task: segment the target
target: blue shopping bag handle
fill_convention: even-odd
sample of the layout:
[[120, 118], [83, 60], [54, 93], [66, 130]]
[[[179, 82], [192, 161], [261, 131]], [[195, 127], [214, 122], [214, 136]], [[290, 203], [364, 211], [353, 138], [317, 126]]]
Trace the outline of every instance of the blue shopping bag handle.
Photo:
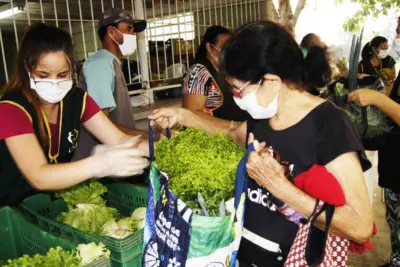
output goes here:
[[[148, 126], [149, 130], [148, 137], [149, 135], [149, 139], [148, 141], [149, 145], [149, 149], [150, 161], [154, 162], [153, 161], [155, 160], [154, 151], [154, 142], [153, 129], [151, 125], [151, 121], [149, 120]], [[167, 128], [166, 131], [166, 135], [169, 140], [171, 137], [171, 133], [169, 128]]]
[[[248, 184], [248, 180], [249, 178], [247, 173], [246, 164], [248, 160], [249, 154], [255, 151], [255, 149], [253, 143], [249, 145], [245, 154], [239, 163], [236, 172], [235, 188], [235, 192], [234, 205], [236, 211], [238, 207], [240, 202], [241, 196], [243, 192], [246, 192]], [[234, 219], [235, 223], [237, 221], [236, 214]]]

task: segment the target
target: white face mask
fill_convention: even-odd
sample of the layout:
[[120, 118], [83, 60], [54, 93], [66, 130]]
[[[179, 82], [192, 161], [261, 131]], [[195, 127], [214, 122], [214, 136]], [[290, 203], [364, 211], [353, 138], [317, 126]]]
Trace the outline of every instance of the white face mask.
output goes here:
[[124, 56], [128, 56], [133, 54], [136, 51], [137, 47], [137, 42], [136, 35], [128, 34], [124, 34], [114, 27], [114, 29], [123, 35], [123, 42], [124, 43], [120, 44], [110, 35], [109, 35], [114, 41], [118, 45], [122, 55]]
[[266, 107], [260, 106], [257, 100], [256, 93], [260, 85], [261, 81], [260, 82], [255, 92], [250, 93], [244, 97], [240, 99], [241, 98], [234, 97], [234, 102], [238, 105], [240, 109], [247, 111], [254, 119], [268, 119], [273, 117], [277, 114], [278, 108], [278, 98], [279, 92], [277, 92], [275, 97], [270, 104]]
[[388, 50], [380, 50], [378, 54], [378, 58], [381, 59], [385, 59], [388, 55]]
[[38, 95], [44, 100], [49, 103], [57, 103], [61, 101], [72, 88], [73, 84], [73, 79], [33, 79], [30, 74], [30, 83], [31, 89], [35, 90]]

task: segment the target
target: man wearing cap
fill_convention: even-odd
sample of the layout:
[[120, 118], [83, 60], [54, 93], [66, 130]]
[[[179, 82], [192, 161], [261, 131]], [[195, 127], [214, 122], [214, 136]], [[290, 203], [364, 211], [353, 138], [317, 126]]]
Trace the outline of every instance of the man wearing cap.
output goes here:
[[[147, 25], [146, 20], [136, 20], [131, 17], [129, 13], [119, 8], [114, 8], [104, 11], [99, 22], [98, 34], [102, 44], [102, 48], [87, 59], [83, 66], [79, 81], [79, 86], [83, 89], [88, 91], [89, 95], [93, 98], [103, 111], [120, 130], [131, 135], [142, 135], [144, 139], [147, 139], [147, 133], [143, 131], [135, 130], [135, 123], [127, 86], [121, 66], [121, 59], [132, 54], [136, 51], [137, 44], [136, 39], [136, 33], [144, 31]], [[75, 155], [75, 159], [81, 159], [89, 156], [93, 147], [98, 144], [97, 140], [86, 131], [81, 131], [79, 146]]]

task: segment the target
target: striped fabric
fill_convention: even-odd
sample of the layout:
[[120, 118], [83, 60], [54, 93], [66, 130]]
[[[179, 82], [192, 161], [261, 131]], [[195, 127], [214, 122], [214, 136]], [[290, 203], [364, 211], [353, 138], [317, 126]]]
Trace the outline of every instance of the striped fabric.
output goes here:
[[214, 109], [219, 107], [222, 103], [223, 99], [222, 95], [220, 91], [213, 80], [211, 75], [207, 69], [203, 65], [199, 64], [193, 64], [187, 72], [184, 78], [183, 83], [183, 93], [186, 94], [200, 95], [207, 96], [205, 107], [207, 109]]

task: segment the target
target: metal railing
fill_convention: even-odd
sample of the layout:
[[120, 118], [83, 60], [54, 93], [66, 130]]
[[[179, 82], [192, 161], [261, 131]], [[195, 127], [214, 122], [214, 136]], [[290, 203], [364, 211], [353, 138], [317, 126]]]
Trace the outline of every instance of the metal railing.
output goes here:
[[[104, 10], [113, 7], [120, 7], [132, 13], [133, 17], [148, 20], [148, 29], [143, 33], [138, 35], [138, 52], [125, 60], [127, 65], [126, 76], [128, 84], [139, 88], [132, 93], [146, 93], [150, 96], [151, 91], [171, 88], [180, 84], [178, 79], [182, 73], [177, 73], [175, 65], [187, 70], [193, 61], [196, 51], [207, 28], [213, 25], [220, 25], [232, 29], [246, 22], [261, 19], [265, 9], [264, 0], [200, 0], [196, 1], [170, 0], [31, 0], [10, 0], [0, 6], [0, 87], [8, 80], [13, 68], [20, 42], [28, 25], [37, 22], [55, 25], [69, 32], [73, 39], [77, 61], [82, 63], [92, 53], [102, 47], [97, 35], [98, 19]], [[166, 71], [169, 66], [171, 71]]]

